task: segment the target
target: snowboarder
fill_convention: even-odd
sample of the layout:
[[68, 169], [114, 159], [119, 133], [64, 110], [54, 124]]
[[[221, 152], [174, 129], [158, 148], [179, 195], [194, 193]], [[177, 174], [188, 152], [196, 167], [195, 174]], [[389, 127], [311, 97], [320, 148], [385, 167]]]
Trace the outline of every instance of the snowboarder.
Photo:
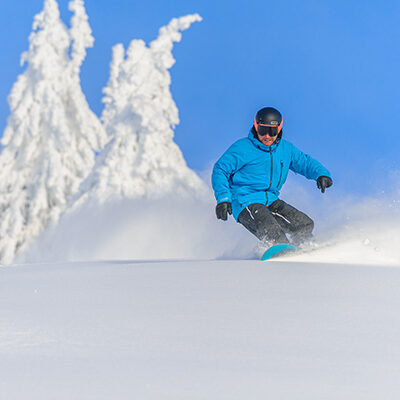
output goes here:
[[280, 189], [286, 180], [289, 169], [304, 176], [309, 179], [316, 180], [317, 186], [322, 193], [333, 184], [330, 173], [321, 163], [299, 150], [292, 144], [282, 138], [283, 131], [282, 127], [283, 121], [281, 113], [273, 107], [265, 107], [258, 111], [248, 137], [236, 141], [221, 157], [215, 164], [212, 175], [212, 184], [217, 202], [216, 213], [218, 219], [227, 220], [229, 214], [233, 214], [234, 218], [259, 239], [269, 245], [292, 243], [298, 245], [311, 239], [314, 223], [311, 218], [279, 198]]

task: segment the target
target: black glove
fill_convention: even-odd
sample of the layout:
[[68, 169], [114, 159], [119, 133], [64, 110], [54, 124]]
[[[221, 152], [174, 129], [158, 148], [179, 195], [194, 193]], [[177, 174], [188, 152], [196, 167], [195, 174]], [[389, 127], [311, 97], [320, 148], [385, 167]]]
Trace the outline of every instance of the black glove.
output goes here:
[[216, 205], [216, 215], [218, 219], [221, 219], [225, 221], [226, 221], [228, 217], [227, 213], [232, 214], [232, 207], [230, 202], [223, 202]]
[[317, 180], [317, 185], [318, 189], [320, 189], [322, 193], [324, 193], [326, 188], [330, 188], [328, 187], [332, 186], [333, 182], [331, 178], [326, 176], [319, 176]]

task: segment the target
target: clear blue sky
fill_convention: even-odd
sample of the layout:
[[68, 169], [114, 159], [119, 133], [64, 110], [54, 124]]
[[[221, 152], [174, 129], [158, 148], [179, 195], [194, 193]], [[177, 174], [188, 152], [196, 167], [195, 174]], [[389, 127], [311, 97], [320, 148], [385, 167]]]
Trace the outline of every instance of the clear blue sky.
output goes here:
[[[177, 62], [171, 71], [173, 95], [180, 111], [181, 124], [176, 128], [176, 139], [190, 167], [200, 171], [208, 168], [234, 140], [247, 135], [256, 111], [263, 106], [276, 106], [284, 116], [285, 137], [303, 150], [321, 161], [331, 170], [336, 186], [353, 193], [371, 193], [379, 191], [391, 184], [399, 169], [400, 126], [400, 1], [253, 1], [209, 1], [175, 0], [167, 1], [85, 0], [96, 44], [89, 52], [82, 71], [82, 85], [90, 105], [97, 114], [102, 113], [101, 90], [107, 81], [112, 46], [120, 41], [126, 45], [135, 37], [150, 41], [156, 37], [159, 27], [168, 23], [172, 17], [198, 12], [204, 20], [184, 32], [182, 42], [175, 45], [174, 54]], [[2, 71], [0, 78], [0, 128], [2, 133], [9, 112], [6, 98], [17, 75], [22, 71], [19, 65], [20, 54], [27, 49], [33, 16], [42, 9], [42, 0], [21, 0], [14, 2], [2, 0], [0, 14], [0, 52]], [[63, 20], [69, 21], [68, 0], [59, 0]]]

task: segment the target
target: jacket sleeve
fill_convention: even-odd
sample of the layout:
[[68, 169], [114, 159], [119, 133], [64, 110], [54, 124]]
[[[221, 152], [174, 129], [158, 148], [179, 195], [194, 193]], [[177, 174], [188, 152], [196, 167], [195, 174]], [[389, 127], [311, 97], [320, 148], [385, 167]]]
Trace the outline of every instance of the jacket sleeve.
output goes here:
[[330, 173], [321, 163], [310, 156], [304, 153], [297, 148], [291, 144], [292, 147], [290, 169], [296, 173], [300, 174], [311, 180], [317, 180], [319, 176], [326, 176], [331, 177]]
[[231, 176], [244, 165], [243, 150], [241, 152], [241, 146], [240, 141], [233, 144], [220, 158], [215, 164], [212, 173], [212, 185], [217, 203], [226, 202], [232, 202], [230, 187]]

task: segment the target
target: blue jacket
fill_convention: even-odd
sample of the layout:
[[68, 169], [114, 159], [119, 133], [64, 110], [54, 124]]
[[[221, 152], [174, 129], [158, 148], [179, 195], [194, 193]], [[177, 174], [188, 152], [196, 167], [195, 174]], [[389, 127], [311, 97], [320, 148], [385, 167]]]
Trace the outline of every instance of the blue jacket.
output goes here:
[[282, 139], [270, 146], [263, 145], [250, 131], [248, 137], [236, 141], [221, 157], [214, 166], [212, 177], [212, 184], [217, 202], [232, 202], [232, 214], [236, 220], [243, 209], [253, 203], [259, 203], [269, 205], [278, 199], [281, 187], [286, 181], [289, 169], [304, 176], [309, 179], [316, 180], [320, 176], [330, 176], [329, 171], [319, 162], [301, 151], [288, 141]]

